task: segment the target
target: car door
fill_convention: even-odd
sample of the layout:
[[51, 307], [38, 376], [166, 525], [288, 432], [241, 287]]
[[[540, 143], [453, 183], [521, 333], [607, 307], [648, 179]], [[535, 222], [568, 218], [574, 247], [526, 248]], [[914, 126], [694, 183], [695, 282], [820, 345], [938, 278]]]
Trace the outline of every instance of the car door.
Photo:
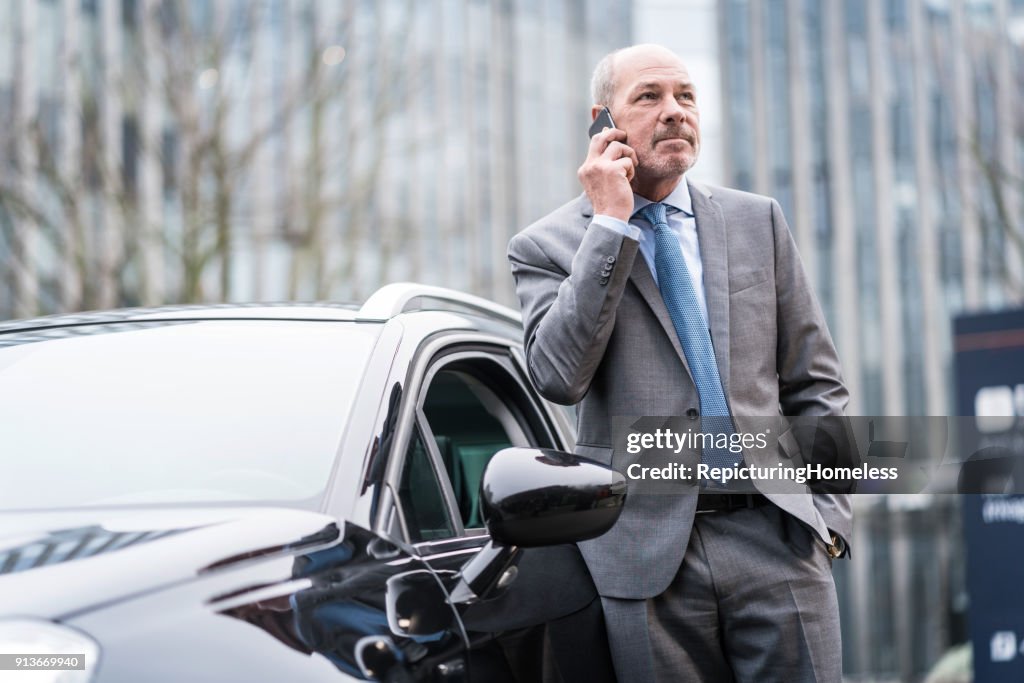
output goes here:
[[[565, 450], [568, 446], [560, 416], [541, 402], [528, 383], [511, 346], [458, 343], [437, 352], [427, 366], [419, 388], [398, 494], [401, 523], [416, 553], [436, 571], [451, 576], [488, 541], [479, 502], [480, 479], [489, 460], [499, 450], [514, 446]], [[486, 668], [488, 680], [501, 680], [501, 668], [514, 669], [519, 679], [542, 680], [544, 625], [576, 613], [586, 618], [565, 624], [562, 632], [604, 638], [595, 589], [575, 544], [525, 550], [519, 560], [517, 578], [503, 594], [460, 608], [467, 635], [476, 651], [476, 669]], [[573, 656], [592, 643], [569, 639], [563, 640], [564, 655]]]

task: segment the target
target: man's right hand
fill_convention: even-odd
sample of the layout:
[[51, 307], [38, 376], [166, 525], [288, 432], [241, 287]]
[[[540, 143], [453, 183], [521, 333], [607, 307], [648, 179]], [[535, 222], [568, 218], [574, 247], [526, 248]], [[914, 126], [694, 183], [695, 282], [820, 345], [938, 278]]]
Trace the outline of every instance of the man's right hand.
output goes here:
[[591, 139], [587, 158], [578, 170], [578, 176], [585, 192], [593, 204], [595, 214], [602, 214], [628, 222], [633, 210], [634, 200], [630, 183], [634, 176], [637, 165], [637, 157], [635, 151], [626, 144], [627, 134], [619, 129], [607, 128]]

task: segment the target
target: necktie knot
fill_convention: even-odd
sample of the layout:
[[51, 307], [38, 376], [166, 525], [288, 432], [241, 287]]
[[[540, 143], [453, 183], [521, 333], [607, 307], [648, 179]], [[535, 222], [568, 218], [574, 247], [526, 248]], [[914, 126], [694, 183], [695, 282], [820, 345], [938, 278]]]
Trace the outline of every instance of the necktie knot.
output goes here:
[[656, 229], [661, 225], [667, 226], [667, 208], [665, 204], [659, 202], [649, 204], [640, 209], [637, 213]]

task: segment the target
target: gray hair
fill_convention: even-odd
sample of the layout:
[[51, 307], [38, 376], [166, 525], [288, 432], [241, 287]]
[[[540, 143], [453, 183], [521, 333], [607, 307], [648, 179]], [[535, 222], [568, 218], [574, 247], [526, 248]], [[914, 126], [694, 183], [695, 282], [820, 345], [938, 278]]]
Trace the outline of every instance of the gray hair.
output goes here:
[[599, 61], [594, 70], [591, 82], [591, 94], [593, 103], [602, 106], [611, 106], [615, 90], [614, 75], [614, 63], [616, 56], [623, 50], [619, 49], [607, 54]]
[[662, 45], [648, 43], [646, 44], [638, 44], [618, 49], [605, 55], [597, 64], [592, 75], [591, 86], [591, 93], [593, 104], [610, 107], [615, 93], [615, 62], [621, 53], [642, 48], [655, 48], [672, 55], [678, 60], [678, 55]]

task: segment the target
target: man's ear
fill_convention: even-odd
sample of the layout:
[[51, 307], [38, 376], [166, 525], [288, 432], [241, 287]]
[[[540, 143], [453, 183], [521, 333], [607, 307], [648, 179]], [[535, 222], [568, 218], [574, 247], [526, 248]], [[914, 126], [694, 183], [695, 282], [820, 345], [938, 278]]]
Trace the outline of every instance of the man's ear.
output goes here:
[[594, 104], [591, 110], [592, 121], [596, 120], [597, 117], [601, 111], [604, 107], [601, 105]]

